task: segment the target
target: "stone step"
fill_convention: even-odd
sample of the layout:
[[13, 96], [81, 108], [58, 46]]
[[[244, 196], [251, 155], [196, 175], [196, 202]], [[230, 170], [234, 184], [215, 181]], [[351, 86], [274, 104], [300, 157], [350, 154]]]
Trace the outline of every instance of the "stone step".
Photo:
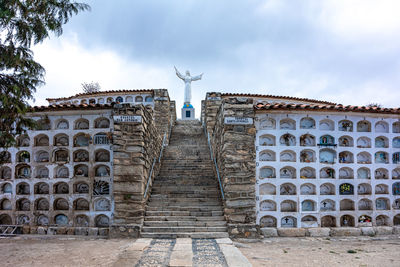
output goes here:
[[156, 215], [158, 216], [147, 216], [143, 219], [146, 221], [202, 221], [200, 222], [207, 221], [224, 221], [224, 216], [202, 216], [198, 217], [194, 216], [160, 216]]
[[188, 227], [224, 227], [227, 225], [226, 221], [145, 221], [143, 226], [154, 227], [179, 227], [177, 226], [183, 227], [181, 226]]
[[148, 211], [197, 211], [201, 212], [218, 211], [223, 211], [223, 208], [220, 206], [214, 205], [216, 206], [209, 206], [211, 205], [201, 207], [201, 206], [194, 207], [188, 206], [161, 206], [161, 204], [151, 204], [150, 202], [146, 209]]
[[146, 211], [145, 214], [147, 216], [221, 216], [223, 215], [223, 211], [208, 211], [204, 212], [192, 211]]
[[180, 232], [182, 233], [176, 233], [166, 232], [162, 233], [146, 232], [142, 232], [141, 235], [142, 238], [228, 238], [229, 236], [227, 232], [192, 232], [186, 233]]
[[150, 197], [150, 201], [162, 201], [172, 203], [199, 203], [197, 204], [203, 203], [207, 203], [208, 201], [213, 202], [220, 203], [221, 205], [221, 199], [217, 196], [210, 196], [206, 194], [197, 196], [193, 194], [193, 197], [182, 197], [181, 195], [165, 194], [152, 194]]
[[144, 232], [160, 233], [169, 232], [178, 232], [176, 233], [183, 232], [224, 232], [228, 231], [226, 226], [217, 227], [219, 226], [211, 227], [206, 227], [186, 226], [166, 227], [157, 227], [143, 226], [141, 231]]

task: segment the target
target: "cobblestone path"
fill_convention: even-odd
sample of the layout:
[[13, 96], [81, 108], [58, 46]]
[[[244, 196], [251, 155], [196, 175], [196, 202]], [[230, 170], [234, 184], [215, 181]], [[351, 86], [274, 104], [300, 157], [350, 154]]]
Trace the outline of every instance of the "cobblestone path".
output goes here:
[[193, 266], [213, 266], [218, 267], [216, 266], [226, 267], [228, 266], [224, 256], [220, 249], [220, 248], [215, 239], [192, 239], [193, 261]]
[[169, 266], [170, 257], [172, 252], [173, 246], [174, 248], [177, 239], [153, 239], [150, 243], [149, 247], [144, 251], [142, 256], [140, 260], [136, 265], [136, 267], [149, 266]]

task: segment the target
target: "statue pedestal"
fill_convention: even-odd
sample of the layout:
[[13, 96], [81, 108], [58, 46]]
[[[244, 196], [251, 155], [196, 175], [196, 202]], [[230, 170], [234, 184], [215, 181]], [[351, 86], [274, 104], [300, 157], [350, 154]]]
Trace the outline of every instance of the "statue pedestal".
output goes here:
[[190, 104], [184, 104], [184, 105], [181, 111], [181, 116], [182, 120], [194, 120], [195, 118], [195, 111], [194, 107]]

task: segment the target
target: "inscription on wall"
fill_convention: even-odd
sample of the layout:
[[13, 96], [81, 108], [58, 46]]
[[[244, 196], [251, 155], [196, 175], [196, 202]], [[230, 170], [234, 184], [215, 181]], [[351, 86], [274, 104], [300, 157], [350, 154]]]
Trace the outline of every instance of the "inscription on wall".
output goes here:
[[242, 125], [249, 125], [253, 124], [253, 120], [252, 118], [240, 117], [225, 117], [224, 122], [225, 124]]
[[116, 115], [118, 116], [113, 116], [114, 121], [117, 122], [136, 122], [140, 123], [142, 122], [142, 118], [141, 116], [137, 116], [121, 115]]

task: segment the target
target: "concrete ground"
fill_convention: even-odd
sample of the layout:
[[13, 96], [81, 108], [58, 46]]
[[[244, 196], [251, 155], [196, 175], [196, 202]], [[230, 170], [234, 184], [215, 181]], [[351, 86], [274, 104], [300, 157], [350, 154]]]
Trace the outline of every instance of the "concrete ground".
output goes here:
[[300, 238], [272, 238], [254, 242], [247, 240], [237, 240], [232, 243], [230, 239], [192, 239], [188, 238], [172, 239], [99, 239], [92, 239], [88, 237], [64, 236], [35, 236], [29, 235], [10, 238], [0, 238], [0, 266], [141, 266], [250, 266], [250, 262], [254, 266], [396, 266], [400, 266], [400, 237], [396, 236], [329, 238], [318, 238], [314, 237]]

